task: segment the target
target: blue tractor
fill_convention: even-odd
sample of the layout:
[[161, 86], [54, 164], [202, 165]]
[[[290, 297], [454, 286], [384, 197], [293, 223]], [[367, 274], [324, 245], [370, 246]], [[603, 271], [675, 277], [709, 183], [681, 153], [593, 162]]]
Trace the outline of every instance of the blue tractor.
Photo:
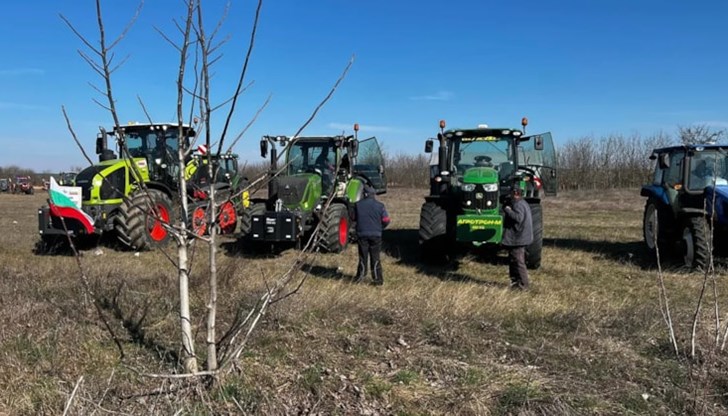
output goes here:
[[704, 269], [708, 264], [713, 254], [724, 250], [728, 241], [728, 152], [728, 145], [683, 145], [654, 149], [650, 158], [656, 161], [652, 183], [642, 186], [641, 195], [647, 198], [643, 222], [643, 230], [646, 247], [653, 253], [659, 248], [662, 260], [671, 257], [678, 252], [685, 266], [691, 269]]

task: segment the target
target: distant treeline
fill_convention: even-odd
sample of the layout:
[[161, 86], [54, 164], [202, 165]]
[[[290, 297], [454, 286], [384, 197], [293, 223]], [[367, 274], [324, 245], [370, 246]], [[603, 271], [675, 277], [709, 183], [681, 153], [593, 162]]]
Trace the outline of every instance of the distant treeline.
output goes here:
[[[652, 149], [683, 143], [710, 142], [718, 141], [725, 135], [725, 131], [716, 131], [704, 126], [679, 127], [676, 135], [661, 133], [645, 136], [635, 134], [627, 136], [616, 134], [600, 138], [592, 137], [584, 137], [570, 140], [556, 147], [558, 163], [557, 168], [560, 190], [592, 189], [604, 189], [638, 187], [650, 180], [654, 165], [649, 159]], [[399, 153], [393, 155], [385, 152], [384, 157], [388, 182], [391, 187], [425, 188], [429, 185], [428, 155], [421, 153], [416, 155]], [[0, 178], [13, 178], [17, 175], [30, 175], [36, 184], [40, 184], [51, 175], [46, 172], [40, 174], [16, 166], [0, 167]], [[241, 169], [244, 175], [252, 180], [268, 170], [268, 163], [263, 160], [252, 163], [241, 162]]]
[[[596, 189], [634, 187], [640, 186], [648, 181], [654, 166], [649, 157], [652, 149], [679, 143], [680, 139], [664, 134], [657, 134], [645, 137], [635, 135], [627, 136], [615, 135], [599, 138], [587, 137], [571, 140], [557, 147], [559, 187], [564, 190], [581, 189]], [[429, 155], [423, 153], [415, 154], [384, 154], [387, 178], [389, 185], [395, 187], [415, 187], [424, 188], [429, 186]], [[252, 178], [267, 170], [267, 165], [264, 161], [242, 167], [247, 177]]]

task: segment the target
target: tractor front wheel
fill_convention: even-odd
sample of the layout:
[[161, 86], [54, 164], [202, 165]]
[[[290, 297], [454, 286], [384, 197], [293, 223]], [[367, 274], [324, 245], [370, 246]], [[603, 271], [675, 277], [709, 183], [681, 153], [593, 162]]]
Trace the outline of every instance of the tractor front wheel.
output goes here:
[[244, 209], [240, 216], [240, 235], [243, 239], [248, 236], [252, 230], [252, 216], [264, 215], [266, 211], [266, 204], [259, 202], [257, 203], [251, 203], [248, 207]]
[[339, 253], [345, 250], [348, 245], [349, 237], [349, 217], [347, 207], [343, 204], [331, 204], [325, 212], [323, 216], [321, 227], [322, 235], [320, 241], [323, 251], [331, 253]]
[[173, 214], [172, 202], [169, 196], [157, 189], [149, 189], [145, 191], [141, 190], [136, 192], [124, 200], [115, 221], [115, 226], [119, 240], [126, 246], [134, 250], [142, 251], [164, 246], [168, 243], [171, 237], [170, 233], [165, 224], [169, 224]]
[[708, 240], [709, 232], [709, 227], [708, 223], [704, 217], [701, 216], [697, 217], [692, 217], [688, 218], [684, 226], [682, 236], [681, 243], [684, 265], [689, 268], [694, 269], [705, 269], [708, 263], [710, 255], [710, 245]]
[[419, 233], [419, 244], [423, 261], [434, 262], [440, 262], [445, 260], [447, 256], [448, 244], [446, 243], [447, 235], [447, 213], [445, 209], [433, 202], [427, 202], [421, 207]]
[[193, 234], [200, 236], [208, 235], [208, 217], [207, 210], [208, 202], [202, 202], [198, 203], [190, 204], [188, 208], [189, 213], [189, 220], [188, 225]]
[[526, 247], [526, 266], [530, 269], [538, 269], [541, 264], [543, 239], [543, 223], [542, 208], [539, 203], [530, 204], [532, 219], [533, 240], [530, 245]]

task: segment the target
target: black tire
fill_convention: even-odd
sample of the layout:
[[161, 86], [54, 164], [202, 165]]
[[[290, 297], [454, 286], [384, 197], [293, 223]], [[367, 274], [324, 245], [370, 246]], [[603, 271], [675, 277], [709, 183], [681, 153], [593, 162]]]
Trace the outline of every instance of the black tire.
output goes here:
[[708, 223], [704, 217], [700, 216], [698, 217], [691, 217], [686, 220], [683, 229], [681, 240], [681, 246], [684, 265], [689, 268], [705, 270], [710, 258], [710, 245], [708, 239], [710, 232]]
[[659, 246], [660, 230], [658, 208], [656, 204], [652, 199], [648, 199], [644, 210], [643, 219], [643, 236], [645, 244], [649, 252], [653, 254]]
[[[165, 222], [169, 223], [174, 215], [173, 207], [170, 197], [161, 191], [154, 189], [150, 189], [146, 191], [137, 191], [124, 200], [114, 221], [118, 238], [122, 244], [133, 250], [141, 251], [166, 246], [172, 237], [169, 232], [161, 223]], [[160, 219], [155, 215], [152, 205], [157, 209]]]
[[252, 217], [258, 215], [264, 215], [266, 211], [266, 205], [263, 203], [253, 203], [244, 209], [240, 216], [240, 237], [243, 238], [247, 237], [251, 231], [252, 227]]
[[319, 241], [322, 251], [332, 253], [339, 253], [345, 250], [348, 245], [350, 224], [348, 209], [346, 205], [338, 203], [332, 203], [324, 213], [320, 229], [321, 237]]
[[433, 262], [440, 262], [445, 260], [448, 248], [447, 239], [447, 213], [445, 209], [433, 202], [427, 202], [422, 205], [420, 217], [419, 234], [419, 243], [421, 256], [424, 261]]
[[538, 269], [541, 265], [543, 238], [543, 225], [542, 206], [538, 203], [531, 203], [530, 207], [532, 219], [533, 241], [530, 245], [526, 247], [526, 254], [525, 258], [527, 269]]

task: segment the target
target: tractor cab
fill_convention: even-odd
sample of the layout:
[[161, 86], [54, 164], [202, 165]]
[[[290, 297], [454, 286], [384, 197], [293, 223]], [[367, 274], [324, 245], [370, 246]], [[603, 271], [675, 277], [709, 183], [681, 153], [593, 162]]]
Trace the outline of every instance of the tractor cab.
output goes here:
[[[541, 193], [554, 196], [558, 190], [555, 172], [556, 157], [551, 134], [545, 133], [533, 136], [524, 136], [522, 130], [509, 128], [489, 128], [484, 124], [475, 129], [453, 129], [442, 132], [439, 136], [446, 160], [438, 164], [439, 169], [431, 169], [432, 194], [461, 191], [466, 193], [471, 192], [480, 184], [485, 193], [496, 192], [505, 197], [512, 186], [523, 186], [526, 198], [540, 198]], [[433, 151], [433, 140], [429, 139], [425, 151], [429, 153]]]
[[652, 183], [642, 186], [641, 195], [647, 198], [644, 215], [643, 228], [644, 239], [648, 250], [654, 252], [659, 247], [666, 251], [678, 250], [682, 256], [684, 265], [689, 268], [701, 268], [706, 267], [713, 245], [707, 243], [710, 230], [716, 238], [715, 247], [724, 253], [728, 247], [728, 239], [722, 237], [728, 234], [728, 145], [705, 145], [672, 146], [653, 150], [650, 158], [656, 162]]
[[77, 173], [75, 172], [60, 172], [59, 175], [58, 184], [62, 186], [73, 186]]
[[[118, 154], [123, 157], [125, 148], [129, 156], [136, 161], [138, 167], [147, 170], [149, 176], [149, 180], [169, 184], [176, 183], [178, 176], [179, 127], [174, 124], [129, 124], [120, 128], [120, 135], [115, 132], [106, 133], [103, 129], [97, 140], [97, 152], [102, 160], [107, 158], [114, 159], [115, 155], [106, 149], [104, 133], [113, 136], [120, 136], [124, 139], [117, 141]], [[194, 130], [188, 126], [183, 126], [183, 136], [182, 145], [185, 150], [190, 146], [190, 138], [195, 136]]]

